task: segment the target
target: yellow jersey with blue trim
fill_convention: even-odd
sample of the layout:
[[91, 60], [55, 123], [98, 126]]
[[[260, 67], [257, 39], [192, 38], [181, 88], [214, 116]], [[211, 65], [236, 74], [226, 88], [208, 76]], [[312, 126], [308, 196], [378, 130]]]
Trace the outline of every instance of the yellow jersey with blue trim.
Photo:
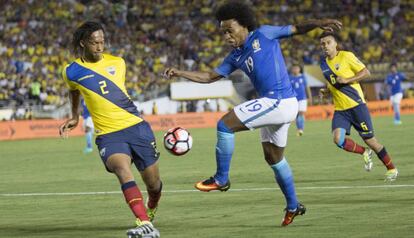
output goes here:
[[358, 82], [347, 84], [338, 83], [336, 79], [339, 76], [343, 78], [349, 78], [354, 76], [366, 67], [352, 52], [346, 51], [339, 51], [337, 55], [332, 59], [327, 59], [329, 58], [322, 59], [320, 66], [323, 74], [328, 83], [327, 85], [333, 97], [333, 101], [335, 109], [339, 111], [349, 109], [365, 103], [364, 95], [361, 87]]
[[95, 128], [97, 136], [121, 130], [139, 123], [143, 121], [136, 107], [127, 92], [125, 86], [125, 81], [126, 67], [125, 62], [122, 58], [103, 53], [101, 61], [93, 63], [86, 62], [80, 58], [65, 67], [62, 73], [63, 78], [70, 90], [79, 90], [85, 101], [86, 105], [90, 112]]

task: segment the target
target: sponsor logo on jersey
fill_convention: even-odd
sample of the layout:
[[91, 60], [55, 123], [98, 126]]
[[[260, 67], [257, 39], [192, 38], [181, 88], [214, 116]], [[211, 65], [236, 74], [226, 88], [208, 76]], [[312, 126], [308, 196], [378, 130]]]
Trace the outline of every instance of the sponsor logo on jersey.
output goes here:
[[105, 156], [106, 150], [105, 146], [104, 148], [101, 149], [100, 152], [99, 152], [102, 157]]
[[78, 79], [77, 81], [79, 82], [86, 79], [94, 77], [94, 74], [91, 74], [84, 76]]

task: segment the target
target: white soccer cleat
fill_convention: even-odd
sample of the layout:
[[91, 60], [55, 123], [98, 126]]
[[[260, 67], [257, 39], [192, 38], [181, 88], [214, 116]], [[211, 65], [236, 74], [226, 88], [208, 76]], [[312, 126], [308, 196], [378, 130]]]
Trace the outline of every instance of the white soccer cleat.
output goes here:
[[143, 221], [135, 228], [134, 228], [127, 230], [127, 234], [128, 238], [158, 238], [161, 236], [160, 235], [159, 231], [155, 228], [151, 222], [147, 221]]
[[385, 181], [391, 182], [396, 180], [398, 176], [398, 170], [396, 169], [389, 169], [391, 170], [387, 170], [387, 172], [385, 174]]
[[372, 157], [373, 151], [369, 148], [367, 148], [363, 154], [364, 163], [364, 167], [367, 172], [371, 171], [373, 166]]

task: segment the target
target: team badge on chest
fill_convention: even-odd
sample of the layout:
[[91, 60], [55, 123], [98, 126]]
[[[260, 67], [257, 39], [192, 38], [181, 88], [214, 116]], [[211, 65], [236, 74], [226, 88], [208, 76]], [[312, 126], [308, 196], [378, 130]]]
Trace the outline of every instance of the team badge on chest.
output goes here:
[[110, 66], [106, 68], [106, 71], [112, 75], [115, 75], [116, 71], [115, 67], [114, 66]]
[[255, 39], [252, 44], [252, 49], [253, 47], [254, 53], [255, 53], [261, 50], [260, 43], [258, 39]]
[[335, 64], [335, 69], [338, 70], [339, 70], [340, 66], [339, 64]]

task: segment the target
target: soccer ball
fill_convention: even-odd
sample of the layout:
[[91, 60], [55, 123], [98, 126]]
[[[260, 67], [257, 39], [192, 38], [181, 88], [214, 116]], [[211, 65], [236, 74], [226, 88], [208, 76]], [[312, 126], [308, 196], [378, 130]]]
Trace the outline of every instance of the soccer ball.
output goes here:
[[191, 149], [193, 140], [192, 137], [189, 132], [185, 129], [180, 127], [175, 127], [177, 128], [172, 128], [167, 131], [164, 135], [164, 146], [168, 152], [169, 152], [174, 155], [180, 156], [185, 154]]

